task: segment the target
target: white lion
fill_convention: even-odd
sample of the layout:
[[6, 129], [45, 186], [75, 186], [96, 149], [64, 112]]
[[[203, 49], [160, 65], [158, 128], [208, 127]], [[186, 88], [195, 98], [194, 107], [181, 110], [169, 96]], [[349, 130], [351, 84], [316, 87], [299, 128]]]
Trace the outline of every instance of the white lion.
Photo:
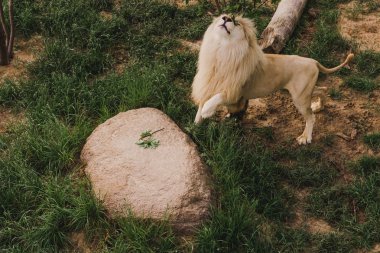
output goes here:
[[199, 55], [197, 72], [192, 85], [192, 98], [199, 107], [195, 119], [195, 123], [199, 123], [204, 119], [212, 116], [219, 105], [225, 105], [231, 114], [246, 110], [248, 99], [263, 97], [279, 89], [285, 89], [289, 91], [295, 105], [306, 121], [306, 126], [303, 132], [297, 139], [299, 144], [311, 143], [313, 127], [315, 120], [313, 112], [323, 108], [321, 102], [311, 105], [312, 92], [319, 87], [315, 87], [319, 71], [325, 73], [332, 73], [340, 69], [353, 58], [353, 54], [349, 54], [343, 64], [329, 70], [313, 59], [292, 55], [284, 55], [264, 54], [257, 43], [256, 30], [252, 21], [241, 16], [235, 17], [224, 14], [215, 19], [205, 32]]

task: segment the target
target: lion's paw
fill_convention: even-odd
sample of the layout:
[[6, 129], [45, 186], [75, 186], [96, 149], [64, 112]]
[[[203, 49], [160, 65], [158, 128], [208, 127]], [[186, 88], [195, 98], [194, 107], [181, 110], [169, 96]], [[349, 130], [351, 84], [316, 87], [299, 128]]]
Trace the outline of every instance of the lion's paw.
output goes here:
[[306, 145], [307, 143], [311, 143], [311, 138], [307, 138], [306, 134], [304, 134], [300, 135], [298, 138], [297, 136], [297, 141], [299, 145]]

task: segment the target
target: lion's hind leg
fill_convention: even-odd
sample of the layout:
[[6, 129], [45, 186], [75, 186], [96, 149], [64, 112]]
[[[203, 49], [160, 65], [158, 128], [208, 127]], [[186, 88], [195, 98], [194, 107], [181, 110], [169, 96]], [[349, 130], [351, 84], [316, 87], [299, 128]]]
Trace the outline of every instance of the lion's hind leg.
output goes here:
[[[313, 128], [315, 121], [315, 116], [312, 110], [311, 105], [311, 99], [315, 84], [317, 80], [318, 74], [317, 72], [312, 78], [310, 78], [309, 82], [302, 82], [302, 79], [300, 80], [300, 84], [296, 86], [291, 85], [287, 87], [292, 97], [294, 104], [298, 110], [304, 118], [306, 122], [305, 128], [302, 134], [298, 138], [297, 136], [297, 141], [300, 145], [304, 144], [311, 143], [312, 137]], [[303, 86], [301, 83], [304, 83]]]
[[303, 116], [305, 119], [306, 123], [305, 128], [303, 132], [300, 136], [297, 137], [297, 140], [298, 144], [302, 145], [303, 144], [311, 143], [312, 139], [313, 125], [314, 127], [315, 120], [315, 116], [312, 111], [312, 110], [309, 103], [309, 108], [306, 104], [302, 105], [298, 104], [296, 106], [299, 111]]

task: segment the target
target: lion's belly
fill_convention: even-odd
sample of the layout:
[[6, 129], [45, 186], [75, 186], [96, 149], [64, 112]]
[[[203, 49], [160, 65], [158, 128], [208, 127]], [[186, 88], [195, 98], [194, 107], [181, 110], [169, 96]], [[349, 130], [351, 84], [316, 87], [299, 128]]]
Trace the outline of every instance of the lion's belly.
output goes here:
[[281, 89], [282, 86], [274, 83], [266, 83], [268, 84], [263, 84], [249, 85], [244, 87], [242, 96], [247, 99], [258, 98], [264, 97], [269, 95], [274, 92], [280, 89]]

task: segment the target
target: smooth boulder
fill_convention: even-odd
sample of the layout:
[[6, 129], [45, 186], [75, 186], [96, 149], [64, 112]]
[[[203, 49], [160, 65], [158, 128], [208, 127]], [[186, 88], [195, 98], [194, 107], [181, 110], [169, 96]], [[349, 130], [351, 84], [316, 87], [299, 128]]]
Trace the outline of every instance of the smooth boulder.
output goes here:
[[[189, 233], [203, 221], [207, 218], [211, 200], [211, 192], [207, 168], [201, 160], [195, 144], [169, 117], [159, 110], [152, 108], [143, 108], [120, 113], [97, 127], [88, 138], [80, 156], [85, 166], [85, 171], [90, 180], [96, 196], [103, 201], [106, 208], [112, 216], [127, 216], [131, 210], [136, 217], [143, 218], [150, 218], [158, 220], [168, 219], [176, 230]], [[161, 130], [153, 134], [153, 138], [159, 141], [159, 145], [155, 148], [144, 148], [136, 144], [139, 140], [141, 134], [147, 130], [154, 131]]]

